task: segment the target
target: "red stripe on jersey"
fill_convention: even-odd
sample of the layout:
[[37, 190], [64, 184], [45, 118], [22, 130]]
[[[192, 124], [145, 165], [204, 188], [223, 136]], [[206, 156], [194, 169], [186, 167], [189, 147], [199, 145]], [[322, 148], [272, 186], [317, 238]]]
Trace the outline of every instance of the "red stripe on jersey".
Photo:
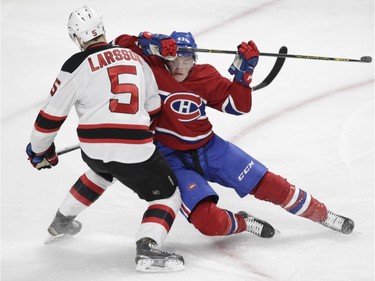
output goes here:
[[48, 114], [41, 110], [39, 114], [44, 118], [48, 119], [52, 121], [59, 121], [57, 122], [63, 121], [68, 117], [66, 116], [55, 116]]
[[93, 139], [83, 138], [79, 138], [80, 142], [87, 143], [116, 143], [135, 144], [142, 144], [154, 142], [152, 137], [150, 138], [139, 140], [120, 139]]
[[55, 132], [59, 130], [59, 128], [50, 129], [46, 129], [41, 127], [37, 125], [37, 123], [34, 124], [35, 129], [39, 132], [46, 133], [50, 133]]
[[143, 125], [124, 124], [115, 124], [108, 123], [104, 124], [80, 124], [78, 127], [78, 129], [100, 129], [105, 128], [124, 129], [145, 130], [149, 130], [149, 126]]
[[[167, 133], [161, 132], [156, 129], [156, 133], [154, 136], [154, 140], [158, 141], [169, 148], [176, 150], [192, 150], [197, 149], [204, 146], [206, 144], [213, 138], [214, 134], [213, 132], [208, 136], [198, 141], [188, 141], [173, 135], [168, 135]], [[182, 125], [178, 125], [176, 126], [180, 126]]]
[[88, 125], [79, 125], [77, 129], [77, 133], [79, 138], [81, 142], [88, 143], [113, 143], [136, 144], [142, 144], [151, 143], [153, 140], [153, 135], [148, 126], [144, 125], [122, 124], [92, 124]]
[[66, 120], [67, 116], [55, 116], [48, 114], [41, 110], [39, 113], [37, 118], [34, 124], [34, 128], [38, 131], [44, 133], [50, 133], [58, 131], [65, 120]]

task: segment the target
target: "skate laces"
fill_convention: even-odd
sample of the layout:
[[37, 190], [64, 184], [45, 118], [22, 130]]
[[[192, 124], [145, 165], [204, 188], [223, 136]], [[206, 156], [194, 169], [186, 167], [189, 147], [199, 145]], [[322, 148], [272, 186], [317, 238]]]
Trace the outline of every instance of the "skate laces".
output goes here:
[[170, 252], [167, 251], [160, 248], [157, 244], [153, 242], [149, 242], [148, 245], [150, 251], [153, 252], [170, 256], [171, 255], [175, 255], [174, 253]]
[[341, 231], [344, 223], [346, 219], [343, 217], [339, 215], [335, 214], [330, 211], [328, 211], [327, 215], [327, 219], [321, 222], [319, 222], [325, 226], [338, 231]]
[[252, 217], [248, 217], [244, 220], [248, 222], [247, 225], [247, 231], [257, 235], [260, 237], [263, 229], [263, 224], [257, 221], [253, 218]]
[[178, 256], [174, 253], [161, 249], [157, 243], [151, 239], [144, 239], [143, 241], [137, 242], [137, 256], [147, 256], [151, 258], [161, 258], [176, 257]]
[[319, 223], [327, 227], [340, 232], [344, 234], [350, 234], [353, 230], [355, 225], [353, 220], [349, 218], [343, 216], [337, 215], [330, 211], [328, 211], [327, 214], [327, 219]]
[[271, 225], [267, 222], [257, 218], [250, 215], [244, 211], [240, 211], [236, 214], [240, 216], [245, 220], [246, 226], [246, 231], [248, 232], [256, 235], [263, 238], [271, 238], [275, 235], [276, 231], [273, 227], [272, 225]]

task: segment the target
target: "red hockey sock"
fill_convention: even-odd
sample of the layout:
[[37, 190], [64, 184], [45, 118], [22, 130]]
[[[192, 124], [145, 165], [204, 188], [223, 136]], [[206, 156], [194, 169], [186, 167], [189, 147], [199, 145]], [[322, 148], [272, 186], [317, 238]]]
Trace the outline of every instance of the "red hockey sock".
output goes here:
[[208, 199], [203, 201], [202, 201], [196, 206], [192, 212], [189, 217], [190, 222], [203, 234], [210, 236], [221, 236], [230, 235], [236, 233], [242, 232], [246, 230], [246, 223], [242, 217], [227, 210], [222, 209], [217, 206], [212, 200]]
[[271, 202], [282, 207], [289, 212], [293, 214], [307, 218], [313, 221], [321, 221], [326, 219], [327, 215], [327, 210], [325, 205], [314, 198], [308, 193], [301, 189], [292, 185], [285, 179], [268, 171], [258, 185], [250, 194], [254, 195], [258, 199]]

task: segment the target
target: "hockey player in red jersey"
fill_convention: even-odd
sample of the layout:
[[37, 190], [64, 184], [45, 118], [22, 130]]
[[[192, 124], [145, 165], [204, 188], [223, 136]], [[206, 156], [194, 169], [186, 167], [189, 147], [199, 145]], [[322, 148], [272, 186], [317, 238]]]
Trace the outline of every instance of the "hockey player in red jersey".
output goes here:
[[295, 186], [282, 177], [271, 172], [261, 163], [233, 144], [224, 140], [213, 132], [212, 125], [207, 117], [205, 108], [210, 107], [229, 114], [238, 115], [248, 113], [252, 105], [252, 90], [250, 86], [254, 69], [257, 65], [259, 52], [253, 41], [243, 42], [238, 46], [238, 53], [228, 71], [234, 76], [233, 82], [224, 77], [211, 65], [196, 63], [197, 55], [193, 52], [176, 51], [176, 47], [193, 48], [197, 47], [191, 32], [173, 32], [170, 36], [161, 34], [152, 34], [148, 32], [143, 32], [138, 36], [122, 35], [115, 39], [112, 44], [129, 48], [143, 57], [153, 70], [162, 100], [162, 111], [155, 128], [155, 143], [175, 172], [178, 179], [183, 203], [181, 210], [185, 217], [204, 235], [228, 235], [245, 231], [251, 232], [262, 237], [272, 237], [275, 232], [271, 225], [244, 212], [236, 213], [217, 207], [218, 195], [207, 182], [215, 182], [225, 187], [233, 189], [241, 197], [251, 195], [260, 200], [267, 201], [280, 206], [291, 213], [303, 217], [337, 231], [347, 234], [351, 233], [355, 223], [350, 219], [336, 214], [328, 210], [325, 205], [300, 188]]
[[47, 102], [38, 114], [31, 136], [31, 141], [27, 146], [26, 151], [32, 165], [39, 170], [57, 165], [58, 157], [55, 151], [54, 138], [74, 105], [79, 119], [77, 130], [83, 159], [91, 169], [79, 178], [58, 210], [54, 219], [48, 230], [47, 244], [58, 241], [70, 235], [74, 235], [81, 230], [81, 223], [74, 219], [86, 206], [90, 201], [94, 200], [110, 185], [117, 179], [132, 190], [142, 199], [149, 203], [136, 237], [136, 269], [142, 271], [175, 271], [184, 269], [184, 261], [182, 256], [164, 251], [160, 247], [167, 235], [181, 206], [181, 199], [175, 175], [154, 144], [150, 124], [160, 111], [161, 103], [154, 77], [150, 68], [141, 57], [130, 50], [116, 46], [107, 43], [101, 15], [92, 8], [85, 6], [71, 13], [68, 23], [69, 36], [82, 50], [66, 61], [54, 83]]

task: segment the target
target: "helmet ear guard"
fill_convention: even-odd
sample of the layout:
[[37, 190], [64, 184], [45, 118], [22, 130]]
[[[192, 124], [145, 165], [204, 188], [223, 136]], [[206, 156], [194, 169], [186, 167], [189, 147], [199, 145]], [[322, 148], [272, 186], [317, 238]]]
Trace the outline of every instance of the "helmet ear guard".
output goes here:
[[102, 19], [102, 15], [92, 8], [87, 6], [83, 6], [70, 14], [67, 26], [69, 35], [73, 42], [75, 42], [83, 51], [83, 43], [87, 42], [101, 35], [105, 34], [105, 30]]
[[[193, 36], [190, 32], [178, 32], [174, 31], [170, 36], [172, 38], [176, 41], [177, 47], [190, 48], [197, 48], [197, 45]], [[178, 51], [177, 49], [177, 56], [192, 56], [195, 61], [197, 58], [197, 54], [194, 52], [186, 52]]]

